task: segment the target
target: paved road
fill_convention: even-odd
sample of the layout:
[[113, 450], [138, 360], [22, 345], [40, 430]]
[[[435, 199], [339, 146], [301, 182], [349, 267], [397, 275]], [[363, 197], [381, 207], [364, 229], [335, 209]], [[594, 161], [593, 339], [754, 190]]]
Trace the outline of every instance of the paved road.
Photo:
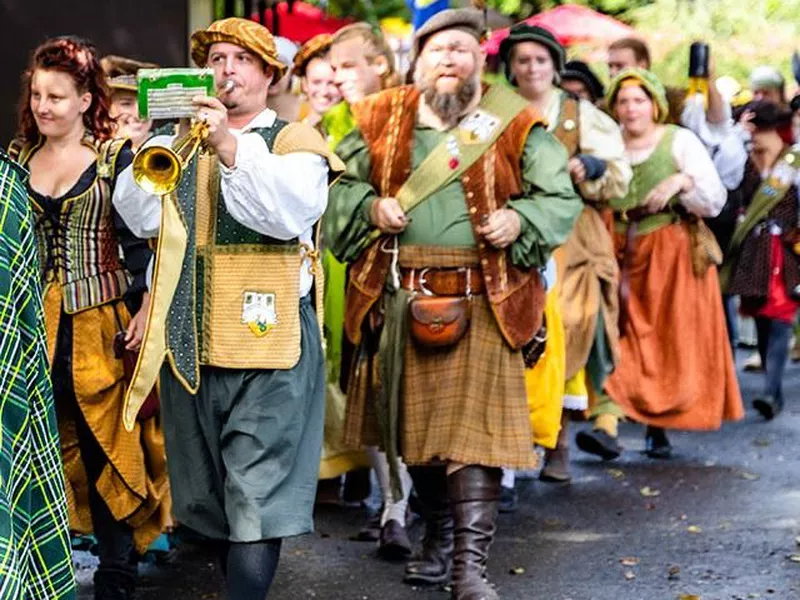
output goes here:
[[[652, 461], [641, 454], [643, 429], [635, 425], [624, 425], [621, 434], [627, 453], [616, 463], [601, 463], [589, 457], [574, 456], [574, 483], [563, 487], [531, 480], [519, 481], [521, 507], [514, 515], [502, 515], [490, 563], [490, 575], [504, 600], [670, 600], [698, 598], [703, 600], [800, 599], [800, 561], [800, 547], [795, 539], [800, 535], [800, 431], [800, 368], [793, 367], [787, 380], [791, 409], [773, 423], [763, 423], [751, 411], [743, 423], [731, 424], [714, 433], [680, 433], [670, 436], [679, 456], [668, 462]], [[359, 510], [327, 508], [317, 513], [317, 534], [288, 542], [270, 600], [328, 599], [333, 600], [450, 600], [444, 591], [414, 589], [401, 584], [402, 565], [378, 561], [371, 545], [347, 540], [362, 523]], [[224, 599], [214, 561], [196, 548], [185, 548], [173, 565], [143, 567], [140, 600]], [[90, 600], [91, 571], [82, 557], [80, 600]], [[742, 387], [748, 400], [761, 385], [758, 376], [742, 375]]]

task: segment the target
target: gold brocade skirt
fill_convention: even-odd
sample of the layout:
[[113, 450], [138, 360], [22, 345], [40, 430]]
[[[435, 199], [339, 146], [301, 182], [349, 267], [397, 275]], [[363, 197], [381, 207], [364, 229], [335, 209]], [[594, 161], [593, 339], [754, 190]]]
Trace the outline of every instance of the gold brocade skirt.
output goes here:
[[[113, 356], [113, 339], [115, 334], [131, 320], [123, 302], [118, 301], [72, 314], [72, 372], [75, 401], [96, 440], [106, 457], [106, 464], [96, 484], [97, 490], [116, 519], [127, 522], [134, 530], [134, 542], [138, 552], [144, 553], [155, 538], [171, 525], [171, 503], [163, 435], [158, 415], [137, 424], [130, 434], [123, 428], [122, 411], [126, 385], [121, 361]], [[71, 530], [84, 534], [92, 533], [87, 477], [78, 443], [75, 420], [66, 404], [72, 400], [55, 397], [64, 468]], [[45, 321], [50, 362], [54, 364], [62, 307], [62, 292], [60, 286], [51, 284], [45, 292]]]

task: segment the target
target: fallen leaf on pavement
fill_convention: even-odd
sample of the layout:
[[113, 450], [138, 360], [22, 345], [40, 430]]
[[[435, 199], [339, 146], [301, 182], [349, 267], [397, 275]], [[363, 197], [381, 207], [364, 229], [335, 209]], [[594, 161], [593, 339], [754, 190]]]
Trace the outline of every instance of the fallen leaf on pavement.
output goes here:
[[620, 559], [620, 562], [623, 566], [630, 567], [638, 565], [640, 561], [637, 557], [625, 557]]
[[636, 575], [631, 571], [626, 571], [624, 574], [625, 579], [630, 581], [636, 578]]
[[754, 481], [759, 479], [760, 477], [759, 475], [752, 473], [744, 471], [740, 473], [740, 477], [743, 479], [750, 481]]
[[788, 559], [793, 562], [798, 563], [800, 563], [800, 554], [794, 554], [789, 556], [788, 555]]
[[687, 527], [687, 531], [690, 533], [694, 534], [698, 534], [702, 532], [702, 529], [698, 526], [695, 525], [691, 525]]
[[652, 489], [648, 486], [647, 486], [640, 488], [640, 492], [642, 496], [649, 497], [656, 497], [660, 495], [660, 491], [658, 490]]
[[672, 580], [676, 580], [679, 579], [680, 571], [681, 573], [681, 569], [678, 565], [674, 565], [669, 568], [668, 573], [668, 579]]
[[616, 479], [620, 479], [624, 478], [625, 475], [623, 471], [619, 469], [608, 469], [607, 471], [612, 478]]
[[701, 600], [701, 597], [698, 595], [685, 594], [681, 594], [678, 600]]
[[521, 567], [517, 567], [510, 569], [509, 574], [514, 575], [521, 575], [525, 573], [525, 569]]

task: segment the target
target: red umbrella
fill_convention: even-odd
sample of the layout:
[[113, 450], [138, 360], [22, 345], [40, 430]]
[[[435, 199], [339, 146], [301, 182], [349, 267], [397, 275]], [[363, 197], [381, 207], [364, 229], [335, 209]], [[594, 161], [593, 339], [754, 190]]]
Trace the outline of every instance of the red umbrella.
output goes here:
[[[527, 24], [540, 26], [551, 31], [562, 45], [567, 46], [578, 44], [608, 44], [620, 38], [634, 36], [635, 32], [631, 27], [612, 18], [584, 6], [572, 4], [558, 5], [553, 9], [537, 14], [525, 20]], [[509, 28], [495, 31], [483, 46], [489, 54], [498, 54], [501, 41], [509, 35]]]
[[288, 2], [280, 2], [275, 9], [267, 9], [264, 14], [263, 24], [272, 31], [273, 25], [273, 10], [277, 10], [278, 20], [278, 34], [300, 44], [304, 43], [318, 34], [325, 33], [333, 33], [354, 20], [350, 19], [343, 19], [331, 17], [319, 8], [304, 2], [296, 1], [292, 3], [292, 12], [289, 12]]

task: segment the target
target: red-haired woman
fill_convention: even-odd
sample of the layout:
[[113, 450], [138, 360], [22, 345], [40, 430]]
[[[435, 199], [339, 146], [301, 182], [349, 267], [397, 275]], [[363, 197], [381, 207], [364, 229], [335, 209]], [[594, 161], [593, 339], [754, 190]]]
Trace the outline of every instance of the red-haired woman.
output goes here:
[[132, 236], [113, 209], [111, 200], [117, 174], [133, 160], [129, 141], [113, 139], [107, 88], [93, 46], [77, 38], [63, 37], [47, 41], [36, 49], [24, 77], [19, 130], [9, 152], [31, 171], [27, 189], [36, 221], [35, 227], [45, 299], [45, 321], [72, 529], [82, 533], [95, 532], [101, 562], [95, 576], [95, 599], [132, 598], [136, 580], [137, 558], [161, 532], [169, 517], [170, 503], [162, 435], [157, 416], [140, 422], [131, 433], [123, 429], [122, 410], [125, 385], [122, 361], [114, 357], [114, 334], [125, 328], [128, 349], [135, 349], [141, 341], [149, 301], [146, 294], [145, 271], [151, 256], [147, 243]]

